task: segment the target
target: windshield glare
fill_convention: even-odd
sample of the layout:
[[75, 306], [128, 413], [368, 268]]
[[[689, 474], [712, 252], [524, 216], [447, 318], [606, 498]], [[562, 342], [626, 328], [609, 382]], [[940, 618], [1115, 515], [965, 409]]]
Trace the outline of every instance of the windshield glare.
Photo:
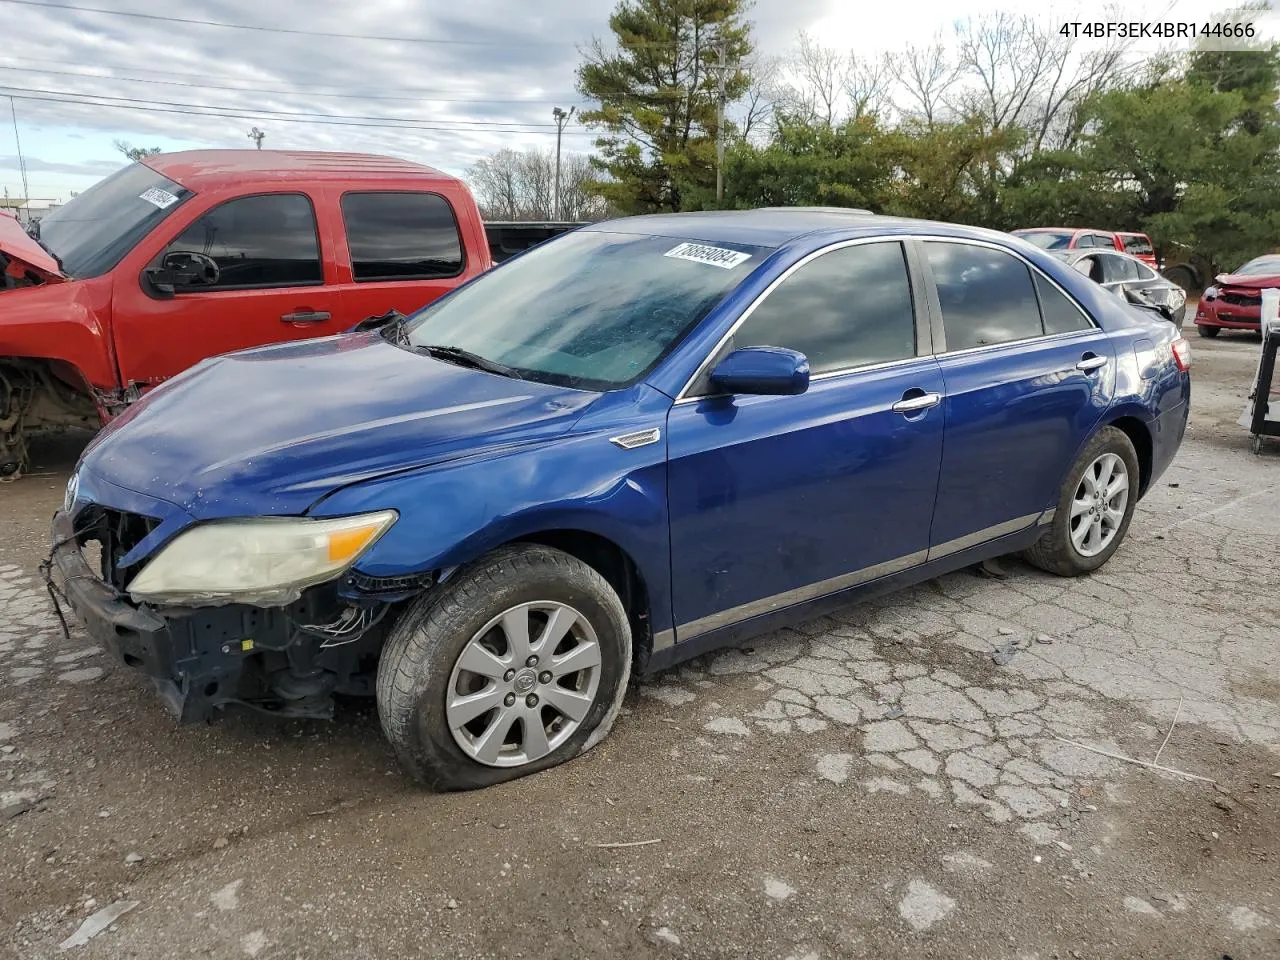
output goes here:
[[512, 368], [524, 378], [589, 390], [610, 390], [629, 385], [647, 374], [722, 298], [754, 269], [768, 251], [762, 248], [704, 244], [674, 238], [612, 233], [587, 229], [564, 235], [513, 259], [413, 316], [406, 324], [409, 346], [455, 346]]
[[1247, 263], [1238, 270], [1236, 274], [1245, 275], [1261, 275], [1280, 274], [1280, 258], [1274, 257], [1261, 257]]
[[64, 273], [73, 278], [95, 277], [110, 271], [130, 249], [190, 196], [191, 192], [140, 163], [135, 163], [107, 177], [40, 221], [38, 227], [39, 240], [60, 259]]
[[1032, 232], [1018, 232], [1016, 235], [1040, 248], [1047, 250], [1066, 250], [1069, 246], [1072, 234], [1065, 232], [1043, 231], [1036, 231]]

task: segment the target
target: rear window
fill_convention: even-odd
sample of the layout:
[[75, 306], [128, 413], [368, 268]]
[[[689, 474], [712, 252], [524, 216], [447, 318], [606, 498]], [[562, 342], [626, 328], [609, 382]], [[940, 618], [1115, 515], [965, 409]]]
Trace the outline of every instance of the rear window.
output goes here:
[[1148, 255], [1154, 252], [1153, 248], [1148, 238], [1142, 235], [1128, 235], [1123, 237], [1124, 247], [1125, 251], [1133, 255]]
[[1069, 248], [1073, 232], [1067, 231], [1034, 230], [1036, 231], [1016, 231], [1015, 235], [1045, 250], [1065, 250]]
[[362, 192], [343, 194], [341, 204], [355, 281], [442, 279], [460, 275], [464, 265], [460, 235], [453, 211], [447, 200], [438, 194], [405, 192]]

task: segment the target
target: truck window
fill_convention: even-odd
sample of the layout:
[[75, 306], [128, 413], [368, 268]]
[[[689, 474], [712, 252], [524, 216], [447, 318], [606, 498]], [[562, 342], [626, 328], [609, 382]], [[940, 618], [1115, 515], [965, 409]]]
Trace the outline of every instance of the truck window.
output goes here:
[[323, 282], [315, 215], [309, 198], [300, 194], [265, 194], [233, 199], [213, 208], [200, 216], [166, 247], [165, 254], [177, 252], [201, 254], [213, 259], [218, 265], [219, 275], [216, 284], [182, 287], [184, 293], [212, 290], [319, 285]]
[[353, 192], [342, 195], [341, 204], [355, 281], [359, 282], [447, 278], [459, 275], [463, 269], [463, 255], [458, 227], [452, 208], [446, 199], [437, 194], [402, 192]]

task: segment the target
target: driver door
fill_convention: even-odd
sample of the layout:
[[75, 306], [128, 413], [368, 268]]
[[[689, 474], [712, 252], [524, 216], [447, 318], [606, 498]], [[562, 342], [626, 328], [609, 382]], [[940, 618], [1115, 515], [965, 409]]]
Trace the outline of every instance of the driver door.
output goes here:
[[184, 254], [202, 276], [190, 284], [176, 284], [172, 297], [159, 296], [139, 272], [124, 270], [117, 282], [113, 308], [116, 351], [123, 382], [153, 384], [172, 377], [207, 357], [265, 344], [335, 334], [349, 326], [340, 313], [336, 278], [325, 275], [327, 239], [320, 231], [313, 199], [302, 191], [239, 197], [211, 205], [169, 228], [168, 241], [144, 263], [143, 269], [158, 268], [168, 254]]

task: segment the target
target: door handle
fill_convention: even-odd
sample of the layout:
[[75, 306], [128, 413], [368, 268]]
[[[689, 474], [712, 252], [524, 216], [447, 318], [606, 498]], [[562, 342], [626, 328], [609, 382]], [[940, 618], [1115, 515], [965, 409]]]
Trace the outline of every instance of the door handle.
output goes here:
[[937, 405], [943, 397], [938, 393], [923, 393], [917, 396], [903, 399], [893, 404], [891, 408], [894, 412], [905, 414], [923, 411]]
[[1094, 355], [1090, 355], [1083, 358], [1075, 365], [1075, 369], [1087, 373], [1091, 373], [1098, 370], [1107, 365], [1108, 362], [1107, 358]]
[[280, 320], [285, 323], [302, 324], [318, 323], [329, 320], [332, 315], [326, 311], [299, 310], [294, 312], [281, 315]]

